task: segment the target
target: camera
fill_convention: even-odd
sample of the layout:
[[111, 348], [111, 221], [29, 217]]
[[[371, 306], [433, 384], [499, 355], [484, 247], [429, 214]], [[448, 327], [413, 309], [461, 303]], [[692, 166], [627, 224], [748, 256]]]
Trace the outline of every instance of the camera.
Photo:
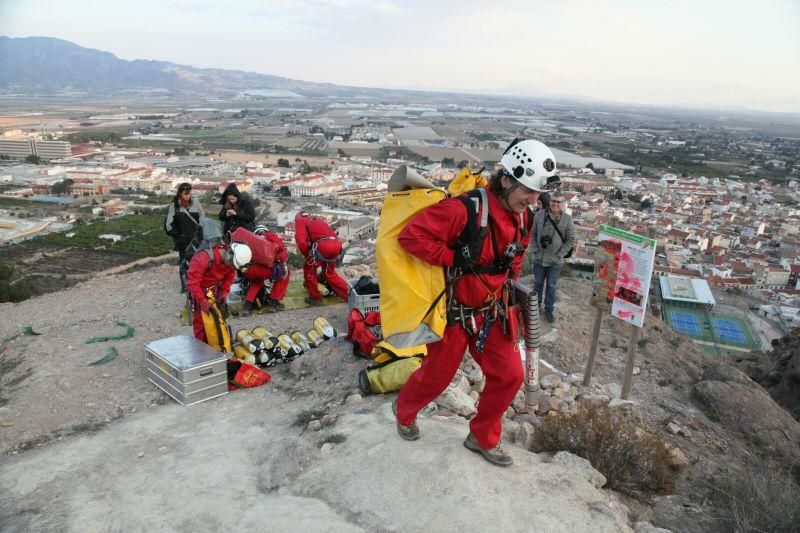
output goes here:
[[549, 235], [545, 235], [540, 238], [540, 244], [543, 249], [546, 249], [552, 242], [552, 236]]

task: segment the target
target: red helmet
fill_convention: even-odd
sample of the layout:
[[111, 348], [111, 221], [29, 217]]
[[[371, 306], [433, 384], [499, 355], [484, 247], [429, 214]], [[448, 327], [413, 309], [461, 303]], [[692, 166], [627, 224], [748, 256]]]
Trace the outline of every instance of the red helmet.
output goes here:
[[326, 262], [335, 262], [342, 250], [342, 244], [338, 239], [332, 238], [327, 238], [317, 241], [314, 254], [317, 259]]

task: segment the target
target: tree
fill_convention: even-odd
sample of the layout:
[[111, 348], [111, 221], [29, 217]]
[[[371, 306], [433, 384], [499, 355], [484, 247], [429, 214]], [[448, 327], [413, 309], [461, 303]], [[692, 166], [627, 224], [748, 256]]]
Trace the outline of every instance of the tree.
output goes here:
[[278, 195], [286, 197], [291, 195], [291, 193], [288, 187], [289, 186], [281, 186], [279, 190], [278, 191]]
[[446, 157], [441, 159], [441, 165], [444, 167], [451, 168], [456, 165], [455, 164], [454, 158]]
[[590, 169], [593, 171], [595, 170], [595, 168], [592, 162], [590, 162], [584, 167]]
[[288, 168], [291, 166], [289, 160], [284, 158], [279, 158], [277, 161], [277, 165], [280, 167], [284, 168]]
[[651, 199], [647, 198], [645, 198], [645, 199], [641, 201], [639, 209], [641, 211], [651, 208], [653, 204]]
[[457, 168], [462, 169], [468, 166], [469, 164], [470, 163], [466, 160], [462, 160], [458, 162], [457, 167]]
[[54, 184], [51, 188], [51, 193], [59, 195], [70, 194], [71, 186], [74, 182], [72, 179], [67, 178]]
[[40, 164], [42, 160], [41, 159], [40, 157], [32, 154], [33, 155], [30, 155], [25, 158], [25, 162], [30, 163], [36, 164]]

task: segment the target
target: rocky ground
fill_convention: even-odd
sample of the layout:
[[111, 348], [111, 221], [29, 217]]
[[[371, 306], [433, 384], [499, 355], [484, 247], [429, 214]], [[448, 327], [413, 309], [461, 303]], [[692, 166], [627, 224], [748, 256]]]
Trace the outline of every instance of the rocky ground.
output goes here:
[[[0, 494], [0, 522], [13, 531], [44, 530], [138, 530], [160, 528], [176, 531], [203, 530], [237, 524], [240, 530], [256, 529], [334, 531], [450, 530], [460, 526], [474, 530], [541, 530], [652, 531], [650, 523], [676, 531], [731, 531], [708, 488], [738, 465], [759, 461], [789, 462], [799, 459], [800, 425], [743, 373], [709, 358], [655, 317], [649, 317], [640, 338], [631, 402], [618, 402], [630, 327], [608, 317], [604, 322], [592, 388], [581, 387], [593, 316], [588, 281], [561, 280], [556, 324], [545, 326], [542, 349], [544, 389], [537, 406], [526, 406], [520, 394], [509, 411], [503, 434], [517, 463], [510, 469], [493, 468], [460, 446], [481, 389], [480, 371], [467, 358], [460, 377], [426, 412], [420, 423], [424, 439], [410, 444], [394, 435], [388, 396], [360, 397], [354, 376], [364, 365], [344, 339], [333, 339], [289, 364], [269, 369], [274, 378], [268, 384], [184, 409], [148, 382], [142, 366], [147, 342], [191, 331], [179, 321], [180, 304], [174, 265], [102, 277], [21, 303], [0, 305], [0, 483], [10, 489]], [[651, 507], [602, 489], [604, 477], [572, 454], [530, 454], [533, 433], [543, 416], [566, 416], [583, 403], [608, 404], [628, 412], [673, 445], [673, 467], [680, 471], [676, 495], [656, 497]], [[263, 325], [273, 332], [309, 328], [314, 317], [323, 315], [342, 333], [346, 328], [346, 303], [323, 307], [232, 319], [233, 329]], [[89, 338], [123, 334], [122, 322], [136, 329], [131, 339], [87, 344]], [[113, 347], [119, 355], [106, 365], [89, 367]]]

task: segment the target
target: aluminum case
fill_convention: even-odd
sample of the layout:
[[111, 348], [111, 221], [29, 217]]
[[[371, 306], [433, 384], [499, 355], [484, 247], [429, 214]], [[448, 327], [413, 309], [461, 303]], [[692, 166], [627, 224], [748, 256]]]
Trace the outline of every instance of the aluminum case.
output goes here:
[[182, 405], [189, 405], [220, 396], [227, 393], [227, 355], [188, 335], [180, 335], [148, 343], [145, 347], [147, 352], [145, 362], [148, 379]]

